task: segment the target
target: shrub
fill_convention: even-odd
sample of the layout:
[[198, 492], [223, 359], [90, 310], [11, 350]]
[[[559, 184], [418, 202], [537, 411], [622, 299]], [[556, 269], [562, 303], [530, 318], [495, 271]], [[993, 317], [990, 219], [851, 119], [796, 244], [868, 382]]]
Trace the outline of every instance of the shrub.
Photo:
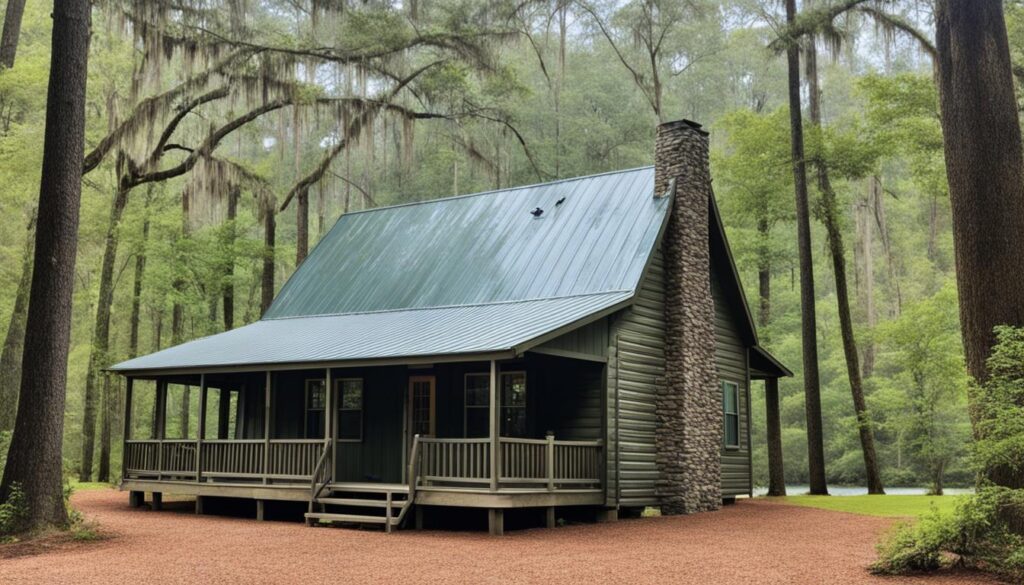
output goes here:
[[19, 484], [15, 483], [11, 487], [8, 499], [2, 504], [0, 504], [0, 539], [4, 539], [20, 532], [27, 516], [27, 505], [25, 499], [25, 495]]
[[913, 524], [900, 524], [878, 546], [880, 560], [872, 567], [876, 573], [899, 574], [916, 571], [930, 571], [949, 566], [962, 566], [989, 571], [1015, 582], [1024, 582], [1024, 538], [1014, 532], [1005, 520], [1007, 507], [1019, 511], [1024, 510], [1024, 491], [990, 486], [979, 489], [976, 495], [963, 498], [952, 515], [940, 515], [936, 509]]

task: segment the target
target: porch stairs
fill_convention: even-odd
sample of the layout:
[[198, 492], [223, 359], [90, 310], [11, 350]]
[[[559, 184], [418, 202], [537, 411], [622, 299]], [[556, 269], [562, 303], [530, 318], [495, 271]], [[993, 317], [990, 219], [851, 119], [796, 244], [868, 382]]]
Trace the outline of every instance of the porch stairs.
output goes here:
[[391, 532], [394, 527], [400, 526], [412, 505], [409, 487], [404, 484], [334, 483], [325, 483], [316, 493], [310, 504], [310, 510], [305, 515], [307, 524], [311, 526], [327, 524], [354, 525], [384, 525], [386, 532]]

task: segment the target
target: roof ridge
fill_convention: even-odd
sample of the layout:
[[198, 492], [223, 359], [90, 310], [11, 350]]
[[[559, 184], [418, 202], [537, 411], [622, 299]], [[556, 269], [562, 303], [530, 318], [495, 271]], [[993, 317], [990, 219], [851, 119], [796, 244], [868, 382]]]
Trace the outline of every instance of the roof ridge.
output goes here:
[[594, 178], [604, 176], [634, 172], [649, 169], [653, 169], [653, 165], [647, 165], [627, 169], [623, 169], [574, 177], [570, 177], [546, 182], [533, 183], [452, 196], [401, 203], [348, 212], [339, 216], [339, 222], [343, 217], [412, 206], [452, 201], [486, 195], [509, 192]]
[[636, 289], [618, 289], [598, 292], [548, 297], [538, 297], [523, 299], [452, 305], [444, 305], [421, 307], [410, 307], [369, 311], [358, 311], [343, 313], [328, 313], [305, 315], [298, 315], [268, 318], [263, 318], [243, 326], [251, 325], [256, 323], [270, 321], [281, 321], [293, 319], [308, 319], [313, 318], [379, 314], [431, 310], [468, 308], [556, 300], [574, 298], [591, 297], [615, 294], [629, 293], [634, 294]]

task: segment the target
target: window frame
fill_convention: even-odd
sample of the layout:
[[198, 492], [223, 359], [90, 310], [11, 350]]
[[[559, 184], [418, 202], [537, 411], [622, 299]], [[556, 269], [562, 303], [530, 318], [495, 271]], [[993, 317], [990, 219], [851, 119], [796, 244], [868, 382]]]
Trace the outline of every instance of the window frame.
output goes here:
[[[469, 438], [468, 431], [469, 409], [482, 409], [489, 414], [490, 404], [490, 372], [468, 372], [464, 374], [463, 391], [463, 438]], [[480, 377], [486, 380], [488, 391], [486, 395], [486, 402], [482, 405], [469, 405], [468, 400], [468, 381], [470, 377]], [[486, 436], [477, 438], [490, 437], [490, 422], [488, 419], [488, 431]]]
[[[732, 381], [722, 380], [722, 387], [723, 434], [722, 439], [724, 448], [728, 450], [738, 450], [742, 448], [742, 444], [740, 396], [740, 384]], [[735, 417], [736, 443], [730, 443], [729, 430], [728, 424], [729, 417]], [[727, 410], [727, 392], [731, 389], [734, 397], [735, 411], [731, 412]]]
[[[505, 409], [521, 409], [523, 413], [524, 427], [522, 437], [529, 437], [528, 418], [528, 403], [529, 387], [527, 371], [523, 369], [521, 370], [512, 370], [499, 372], [497, 381], [498, 385], [497, 389], [499, 404], [499, 427], [498, 432], [499, 436], [505, 436], [501, 427], [505, 420]], [[504, 377], [510, 376], [521, 375], [523, 379], [524, 391], [523, 404], [520, 406], [506, 406], [504, 402]], [[506, 436], [512, 437], [511, 434]]]
[[[319, 411], [323, 417], [324, 423], [326, 427], [326, 393], [327, 391], [325, 378], [306, 378], [304, 381], [304, 411], [302, 438], [309, 439], [318, 437], [309, 437], [309, 413]], [[318, 409], [310, 408], [310, 383], [319, 382], [324, 386], [324, 406]]]
[[[363, 377], [347, 377], [345, 378], [338, 378], [334, 380], [334, 386], [335, 396], [337, 403], [334, 409], [336, 415], [333, 422], [333, 435], [336, 442], [349, 443], [359, 443], [363, 442], [365, 434], [365, 382]], [[340, 413], [343, 412], [359, 412], [359, 434], [358, 438], [343, 438], [339, 436], [339, 423], [341, 419]], [[360, 403], [360, 409], [343, 408], [342, 384], [346, 382], [359, 381]]]

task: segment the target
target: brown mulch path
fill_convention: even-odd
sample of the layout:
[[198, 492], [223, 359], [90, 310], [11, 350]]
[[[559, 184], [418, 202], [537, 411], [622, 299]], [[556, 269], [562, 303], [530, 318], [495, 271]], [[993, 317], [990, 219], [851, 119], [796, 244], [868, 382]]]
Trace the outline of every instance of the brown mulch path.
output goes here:
[[112, 538], [97, 542], [44, 550], [39, 554], [0, 559], [0, 583], [7, 585], [26, 583], [68, 584], [153, 583], [337, 584], [376, 583], [557, 583], [702, 584], [892, 584], [963, 585], [996, 583], [984, 576], [968, 573], [896, 578], [871, 576], [865, 569], [875, 559], [874, 544], [893, 520], [747, 500], [714, 513], [682, 517], [651, 518], [557, 528], [510, 531], [502, 538], [467, 532], [401, 531], [390, 535], [366, 530], [307, 528], [302, 523], [266, 522], [219, 516], [195, 516], [184, 506], [159, 512], [127, 507], [127, 494], [106, 490], [76, 492], [72, 503]]

